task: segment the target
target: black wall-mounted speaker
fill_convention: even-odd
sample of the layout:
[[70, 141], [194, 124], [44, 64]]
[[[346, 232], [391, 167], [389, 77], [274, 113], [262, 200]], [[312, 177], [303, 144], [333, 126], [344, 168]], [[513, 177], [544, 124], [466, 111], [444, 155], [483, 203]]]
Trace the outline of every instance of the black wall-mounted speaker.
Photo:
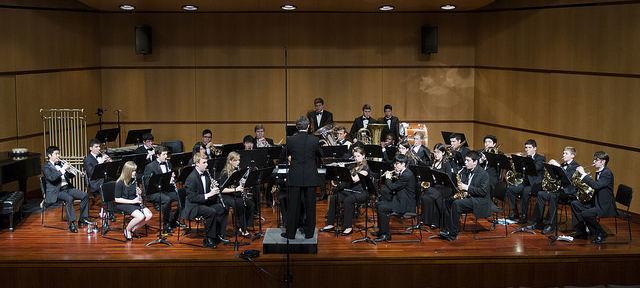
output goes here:
[[136, 53], [146, 55], [152, 53], [152, 28], [147, 25], [141, 25], [135, 27], [135, 45]]
[[423, 26], [421, 29], [421, 50], [422, 54], [430, 54], [438, 52], [438, 26]]

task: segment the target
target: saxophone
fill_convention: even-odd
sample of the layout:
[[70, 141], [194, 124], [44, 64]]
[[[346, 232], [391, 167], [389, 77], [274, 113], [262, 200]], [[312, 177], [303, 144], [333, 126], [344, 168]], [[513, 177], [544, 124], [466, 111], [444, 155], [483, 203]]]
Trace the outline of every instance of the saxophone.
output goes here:
[[[457, 189], [456, 193], [453, 195], [453, 199], [455, 200], [467, 198], [470, 196], [467, 190], [463, 190]], [[459, 185], [462, 184], [461, 177], [461, 172], [466, 168], [461, 168], [456, 174], [457, 186], [461, 186]]]
[[[595, 190], [581, 180], [581, 174], [577, 171], [575, 171], [571, 178], [571, 183], [576, 189], [576, 195], [578, 199], [583, 203], [589, 203], [594, 196]], [[590, 174], [589, 170], [585, 170], [586, 174]]]

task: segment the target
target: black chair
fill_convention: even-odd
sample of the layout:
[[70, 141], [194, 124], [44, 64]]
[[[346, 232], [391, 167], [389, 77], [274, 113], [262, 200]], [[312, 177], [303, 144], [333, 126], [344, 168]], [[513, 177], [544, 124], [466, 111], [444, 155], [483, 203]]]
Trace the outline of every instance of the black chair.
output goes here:
[[628, 233], [629, 237], [628, 240], [617, 242], [611, 242], [607, 241], [606, 244], [626, 244], [630, 243], [632, 239], [631, 226], [630, 222], [631, 218], [631, 214], [629, 212], [633, 194], [633, 189], [630, 187], [623, 184], [619, 184], [617, 190], [615, 197], [615, 202], [627, 208], [623, 210], [618, 208], [616, 210], [616, 215], [614, 216], [615, 230], [615, 236], [618, 232], [618, 228], [617, 219], [620, 218], [627, 221]]
[[[113, 211], [111, 212], [117, 213], [122, 215], [122, 232], [126, 227], [127, 217], [126, 213], [115, 208], [115, 181], [111, 181], [102, 184], [101, 189], [101, 196], [103, 200], [103, 204], [106, 207], [113, 206]], [[102, 219], [102, 224], [103, 230], [101, 234], [102, 237], [108, 239], [121, 242], [126, 242], [125, 240], [107, 237], [106, 235], [110, 229], [106, 224], [109, 220], [106, 213], [104, 213]]]
[[[505, 210], [506, 202], [506, 193], [505, 195], [506, 187], [496, 186], [497, 189], [491, 189], [491, 200], [495, 205], [496, 200], [502, 203], [499, 211], [493, 212], [493, 221], [491, 221], [491, 228], [487, 229], [480, 225], [478, 221], [478, 217], [474, 217], [474, 227], [483, 227], [480, 229], [475, 229], [471, 230], [474, 240], [481, 240], [501, 238], [507, 238], [509, 234], [508, 233], [508, 226], [505, 222], [505, 232], [504, 236], [496, 236], [478, 237], [479, 231], [491, 231], [495, 230], [497, 225], [498, 225], [499, 213], [502, 212], [502, 218], [506, 220]], [[463, 226], [462, 230], [465, 231], [467, 217], [470, 212], [468, 213], [464, 213], [464, 219]], [[500, 182], [497, 184], [506, 183], [504, 182]]]
[[[422, 242], [423, 236], [422, 229], [415, 229], [418, 225], [419, 221], [419, 215], [418, 211], [420, 211], [420, 194], [421, 187], [417, 184], [417, 190], [415, 199], [416, 207], [416, 212], [406, 212], [402, 214], [395, 213], [391, 213], [389, 216], [390, 219], [395, 218], [401, 222], [409, 221], [410, 225], [401, 231], [396, 233], [390, 232], [392, 234], [400, 234], [411, 235], [416, 239], [396, 240], [391, 240], [387, 242], [392, 243], [401, 243], [418, 242]], [[415, 232], [417, 230], [418, 234], [416, 237]]]
[[[178, 225], [178, 229], [177, 233], [178, 233], [177, 239], [178, 243], [198, 247], [204, 247], [204, 246], [191, 243], [181, 242], [180, 238], [182, 234], [180, 229], [184, 226], [186, 226], [184, 233], [185, 236], [190, 233], [192, 229], [191, 226], [191, 221], [196, 221], [196, 234], [200, 235], [199, 230], [199, 227], [201, 223], [204, 225], [205, 219], [201, 217], [197, 217], [192, 219], [183, 218], [183, 215], [180, 215], [178, 221], [180, 221], [180, 225]], [[178, 197], [178, 204], [182, 212], [183, 211], [186, 203], [186, 189], [177, 189]], [[185, 220], [188, 221], [188, 225], [184, 225]]]
[[45, 202], [46, 196], [46, 179], [43, 175], [40, 178], [40, 188], [42, 195], [43, 200], [41, 203], [41, 226], [48, 228], [56, 229], [61, 230], [67, 230], [67, 228], [60, 227], [47, 225], [45, 220], [46, 216], [46, 210], [50, 208], [54, 208], [59, 207], [61, 208], [61, 220], [64, 221], [65, 209], [66, 201], [62, 200], [58, 200], [57, 202], [52, 204], [48, 204]]

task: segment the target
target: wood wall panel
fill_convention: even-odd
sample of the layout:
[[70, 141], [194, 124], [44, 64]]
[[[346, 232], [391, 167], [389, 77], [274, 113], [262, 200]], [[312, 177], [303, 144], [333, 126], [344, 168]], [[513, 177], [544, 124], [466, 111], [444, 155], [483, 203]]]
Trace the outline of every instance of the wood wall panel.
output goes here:
[[193, 69], [102, 69], [102, 103], [104, 108], [111, 112], [105, 114], [105, 121], [116, 121], [116, 114], [112, 112], [118, 109], [123, 110], [121, 114], [121, 121], [196, 121], [195, 114], [196, 109], [194, 91], [195, 74]]
[[[382, 69], [382, 75], [383, 105], [388, 103], [394, 107], [394, 113], [402, 119], [443, 120], [472, 120], [474, 116], [474, 74], [473, 69], [465, 68], [433, 68], [421, 69], [396, 68], [392, 69]], [[379, 109], [375, 116], [382, 116], [383, 110]]]
[[564, 8], [552, 9], [496, 12], [479, 14], [477, 27], [476, 65], [485, 66], [513, 67], [595, 72], [622, 73], [640, 74], [640, 57], [632, 56], [634, 52], [640, 50], [640, 22], [635, 20], [640, 18], [640, 4], [621, 5]]
[[0, 58], [0, 71], [15, 71], [15, 30], [12, 26], [16, 21], [16, 10], [10, 9], [0, 9], [0, 13], [2, 13], [2, 17], [0, 17], [0, 39], [3, 39], [0, 42], [0, 55], [3, 55]]
[[[393, 13], [383, 15], [381, 20], [381, 43], [382, 65], [475, 65], [475, 46], [473, 32], [474, 15], [460, 14], [447, 15], [435, 13], [431, 14], [419, 13], [414, 14], [408, 13], [397, 14]], [[438, 53], [429, 55], [421, 54], [421, 27], [426, 25], [438, 26]]]
[[3, 138], [14, 137], [17, 135], [16, 120], [16, 108], [15, 85], [15, 76], [2, 76], [0, 79], [0, 115], [2, 115], [3, 121], [2, 125], [0, 125], [0, 139]]
[[196, 14], [195, 27], [196, 34], [195, 41], [196, 65], [201, 66], [219, 65], [228, 66], [262, 65], [267, 66], [279, 66], [284, 65], [284, 51], [287, 33], [286, 18], [283, 14], [266, 13], [262, 14], [258, 13], [245, 14], [237, 13], [223, 14], [217, 13], [215, 14]]
[[[97, 67], [99, 63], [97, 34], [98, 36], [97, 21], [95, 15], [77, 12], [46, 11], [32, 10], [16, 10], [14, 20], [10, 28], [15, 30], [14, 52], [15, 58], [15, 69], [20, 71], [31, 70], [65, 68]], [[2, 9], [2, 12], [11, 9]]]
[[285, 116], [284, 77], [284, 70], [280, 69], [203, 69], [197, 71], [195, 84], [196, 94], [195, 107], [196, 113], [192, 115], [199, 121], [283, 121]]
[[[194, 60], [195, 14], [158, 13], [126, 14], [117, 13], [115, 14], [100, 14], [100, 55], [102, 66], [150, 66], [179, 65], [194, 66]], [[135, 26], [144, 24], [152, 26], [152, 36], [153, 50], [151, 55], [137, 55], [135, 48]]]
[[[497, 136], [499, 143], [502, 143], [502, 150], [506, 152], [522, 152], [524, 143], [529, 138], [535, 139], [538, 145], [538, 152], [542, 154], [546, 155], [547, 160], [554, 159], [561, 161], [562, 150], [566, 146], [573, 146], [577, 149], [576, 161], [595, 174], [594, 167], [591, 166], [593, 153], [599, 150], [606, 151], [610, 156], [609, 168], [611, 168], [614, 174], [616, 190], [618, 184], [625, 184], [635, 188], [640, 187], [640, 178], [636, 175], [640, 168], [640, 153], [587, 143], [546, 136], [532, 133], [528, 133], [502, 128], [484, 125], [476, 123], [474, 131], [476, 140], [480, 140], [483, 135], [492, 134]], [[634, 197], [631, 207], [631, 211], [640, 211], [640, 199]]]
[[333, 113], [334, 121], [351, 121], [361, 113], [362, 104], [367, 103], [373, 106], [373, 114], [376, 118], [382, 115], [382, 69], [294, 69], [289, 71], [288, 119], [293, 123], [299, 116], [304, 115], [313, 109], [313, 100], [317, 97], [322, 97], [325, 102], [325, 108]]

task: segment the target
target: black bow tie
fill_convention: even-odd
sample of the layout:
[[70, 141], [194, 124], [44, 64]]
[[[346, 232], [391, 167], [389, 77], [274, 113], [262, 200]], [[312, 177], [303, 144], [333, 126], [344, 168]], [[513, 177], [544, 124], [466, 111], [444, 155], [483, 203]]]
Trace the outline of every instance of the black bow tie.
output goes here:
[[152, 151], [155, 149], [151, 148], [147, 148], [147, 151]]
[[210, 175], [205, 171], [205, 172], [200, 173], [200, 177], [204, 177], [202, 176], [206, 177]]
[[322, 115], [322, 112], [315, 112], [315, 115]]
[[161, 162], [163, 163], [160, 163], [160, 165], [167, 166], [169, 165], [165, 162]]

